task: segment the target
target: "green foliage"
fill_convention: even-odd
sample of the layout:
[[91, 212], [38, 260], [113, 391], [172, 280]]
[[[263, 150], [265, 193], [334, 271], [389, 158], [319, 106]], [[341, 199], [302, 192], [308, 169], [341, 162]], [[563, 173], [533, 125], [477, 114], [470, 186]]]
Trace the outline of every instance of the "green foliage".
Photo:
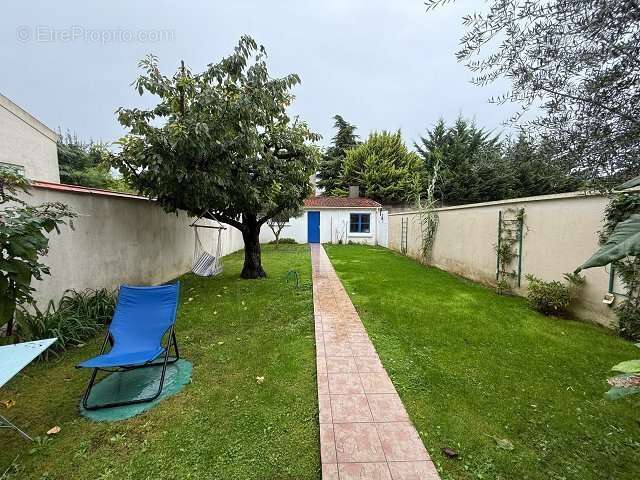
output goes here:
[[45, 354], [46, 359], [49, 352], [61, 352], [78, 345], [97, 334], [111, 319], [115, 310], [116, 298], [115, 292], [104, 289], [79, 291], [66, 290], [57, 305], [51, 300], [45, 310], [41, 310], [33, 304], [33, 311], [22, 308], [17, 313], [17, 323], [16, 336], [19, 341], [30, 341], [48, 338], [57, 337], [57, 341]]
[[57, 145], [60, 179], [62, 183], [97, 188], [121, 191], [131, 191], [131, 187], [123, 179], [114, 177], [110, 172], [110, 160], [111, 154], [104, 144], [90, 142], [86, 143], [79, 140], [76, 135], [68, 132], [64, 135], [59, 131], [59, 140]]
[[528, 283], [527, 297], [532, 307], [545, 315], [566, 315], [569, 307], [573, 301], [577, 298], [579, 290], [584, 284], [585, 279], [577, 274], [573, 273], [564, 275], [566, 283], [555, 281], [547, 282], [537, 278], [530, 274], [526, 276]]
[[518, 272], [512, 269], [512, 263], [521, 252], [518, 251], [520, 247], [515, 247], [521, 240], [520, 236], [523, 235], [525, 212], [524, 208], [514, 209], [510, 208], [501, 212], [499, 230], [499, 241], [495, 248], [498, 268], [496, 289], [499, 294], [507, 294], [511, 292], [512, 288], [511, 281], [518, 276]]
[[631, 340], [640, 340], [640, 195], [636, 192], [615, 194], [605, 210], [605, 220], [604, 227], [600, 234], [600, 241], [601, 247], [581, 266], [576, 271], [584, 269], [610, 264], [620, 278], [626, 290], [625, 298], [615, 307], [618, 318], [618, 330], [621, 336]]
[[358, 145], [358, 137], [355, 133], [357, 127], [343, 119], [340, 115], [334, 115], [335, 122], [333, 127], [337, 129], [337, 134], [333, 137], [331, 146], [327, 149], [320, 162], [318, 172], [318, 186], [324, 189], [324, 193], [327, 195], [343, 194], [348, 185], [345, 185], [342, 178], [345, 157], [348, 150]]
[[114, 160], [114, 164], [139, 191], [155, 198], [168, 211], [185, 210], [196, 216], [208, 211], [212, 217], [238, 228], [243, 234], [246, 262], [240, 275], [244, 278], [256, 278], [266, 276], [261, 264], [259, 234], [261, 226], [274, 216], [286, 209], [298, 208], [311, 192], [309, 177], [316, 171], [318, 150], [312, 143], [320, 137], [312, 132], [304, 121], [290, 118], [287, 111], [294, 98], [290, 90], [301, 81], [295, 73], [278, 79], [270, 77], [266, 65], [266, 50], [250, 37], [243, 36], [232, 54], [218, 62], [209, 64], [202, 73], [193, 73], [183, 65], [171, 78], [161, 74], [156, 56], [148, 56], [139, 63], [144, 72], [133, 84], [140, 94], [148, 93], [158, 98], [158, 104], [151, 109], [123, 108], [118, 109], [118, 120], [130, 132], [119, 141], [123, 151]]
[[[617, 400], [624, 397], [640, 393], [640, 359], [629, 360], [619, 363], [612, 367], [612, 371], [622, 372], [622, 374], [608, 379], [608, 383], [612, 388], [604, 396], [611, 400]], [[640, 348], [640, 343], [635, 345]]]
[[501, 143], [498, 135], [494, 135], [478, 127], [471, 121], [459, 117], [453, 125], [449, 127], [441, 120], [414, 145], [423, 160], [427, 172], [433, 169], [435, 155], [441, 155], [441, 180], [436, 195], [443, 204], [464, 204], [571, 191], [576, 190], [580, 184], [580, 180], [571, 170], [570, 166], [554, 159], [547, 144], [522, 133], [514, 140], [510, 138]]
[[385, 203], [397, 203], [408, 200], [416, 183], [421, 177], [423, 170], [422, 162], [419, 156], [408, 150], [402, 139], [400, 130], [394, 133], [383, 131], [372, 133], [365, 142], [347, 151], [344, 163], [344, 170], [342, 182], [344, 186], [357, 185], [364, 196]]
[[297, 244], [297, 242], [295, 239], [291, 238], [281, 238], [283, 239], [274, 240], [268, 243], [277, 245], [280, 244]]
[[439, 215], [437, 211], [437, 201], [435, 195], [436, 189], [439, 179], [439, 175], [441, 159], [439, 152], [435, 152], [433, 166], [426, 179], [426, 194], [422, 192], [422, 181], [418, 180], [414, 187], [415, 188], [416, 206], [419, 214], [421, 233], [421, 258], [424, 263], [429, 264], [432, 259], [435, 240], [439, 223]]
[[16, 305], [33, 303], [31, 279], [40, 280], [49, 273], [48, 267], [39, 261], [39, 257], [47, 254], [49, 242], [47, 235], [54, 230], [59, 233], [59, 227], [67, 222], [73, 227], [71, 220], [76, 216], [66, 205], [58, 202], [52, 202], [34, 206], [28, 204], [17, 196], [20, 191], [27, 195], [28, 181], [20, 175], [7, 169], [0, 168], [0, 241], [0, 325], [10, 321], [13, 316]]
[[[462, 18], [466, 28], [456, 55], [459, 61], [464, 61], [475, 76], [473, 82], [481, 87], [506, 80], [510, 83], [507, 93], [491, 100], [496, 103], [515, 102], [521, 105], [523, 110], [538, 114], [534, 120], [524, 121], [531, 116], [515, 115], [513, 121], [523, 121], [523, 127], [544, 137], [553, 149], [556, 158], [566, 161], [604, 189], [640, 173], [640, 91], [637, 87], [640, 70], [638, 59], [640, 4], [635, 0], [554, 0], [542, 1], [520, 0], [489, 0]], [[449, 0], [427, 0], [428, 10], [444, 4]]]
[[[302, 215], [303, 211], [301, 207], [295, 207], [297, 208], [286, 209], [282, 211], [275, 215], [267, 221], [267, 225], [271, 230], [275, 236], [275, 240], [269, 243], [275, 243], [276, 247], [281, 243], [279, 237], [283, 229], [289, 221], [290, 219], [298, 217]], [[286, 243], [288, 242], [281, 242]]]

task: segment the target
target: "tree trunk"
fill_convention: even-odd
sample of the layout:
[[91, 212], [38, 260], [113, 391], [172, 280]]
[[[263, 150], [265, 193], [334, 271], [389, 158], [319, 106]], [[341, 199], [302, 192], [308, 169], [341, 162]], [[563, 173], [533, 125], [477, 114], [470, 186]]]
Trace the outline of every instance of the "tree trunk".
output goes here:
[[249, 279], [263, 278], [267, 276], [261, 265], [261, 250], [259, 240], [260, 227], [257, 223], [256, 216], [243, 215], [243, 225], [247, 227], [247, 231], [243, 232], [244, 248], [244, 263], [240, 278]]

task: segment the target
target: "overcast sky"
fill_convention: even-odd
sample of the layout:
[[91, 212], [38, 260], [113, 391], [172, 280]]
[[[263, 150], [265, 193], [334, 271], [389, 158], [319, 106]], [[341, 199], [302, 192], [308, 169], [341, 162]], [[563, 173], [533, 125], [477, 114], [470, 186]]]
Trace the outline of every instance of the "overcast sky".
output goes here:
[[324, 145], [332, 138], [332, 115], [339, 114], [358, 126], [361, 137], [373, 130], [401, 128], [406, 141], [411, 143], [441, 117], [450, 122], [461, 113], [489, 129], [503, 130], [502, 124], [515, 107], [499, 107], [486, 102], [492, 94], [501, 93], [503, 87], [481, 88], [470, 84], [471, 74], [454, 56], [463, 29], [460, 18], [477, 2], [465, 0], [427, 14], [422, 0], [304, 0], [166, 1], [162, 0], [50, 1], [19, 0], [3, 3], [0, 19], [0, 92], [52, 128], [75, 131], [81, 138], [112, 141], [124, 134], [113, 112], [120, 106], [147, 106], [152, 98], [139, 97], [129, 84], [138, 76], [137, 62], [149, 52], [158, 56], [164, 73], [173, 74], [181, 58], [196, 72], [230, 52], [242, 34], [250, 34], [268, 50], [271, 75], [278, 76], [293, 72], [300, 75], [303, 83], [297, 87], [293, 110], [323, 136]]

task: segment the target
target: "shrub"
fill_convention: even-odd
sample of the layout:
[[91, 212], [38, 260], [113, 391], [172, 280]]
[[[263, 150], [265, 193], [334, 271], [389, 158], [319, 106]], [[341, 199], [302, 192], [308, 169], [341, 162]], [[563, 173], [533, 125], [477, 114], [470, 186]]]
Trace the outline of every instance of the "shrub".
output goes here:
[[297, 244], [296, 240], [292, 238], [284, 238], [277, 240], [273, 240], [268, 243], [270, 244]]
[[48, 338], [57, 337], [58, 341], [45, 353], [45, 359], [48, 358], [48, 352], [59, 352], [80, 344], [84, 341], [96, 335], [110, 320], [114, 312], [116, 301], [116, 293], [105, 289], [98, 290], [87, 290], [80, 292], [73, 290], [66, 290], [56, 306], [51, 300], [43, 312], [34, 305], [33, 312], [23, 309], [18, 312], [16, 335], [19, 341], [30, 341]]
[[576, 299], [579, 288], [584, 284], [584, 277], [577, 274], [563, 274], [567, 284], [557, 281], [546, 282], [532, 275], [525, 276], [529, 282], [527, 296], [531, 306], [536, 310], [546, 315], [565, 315], [571, 303]]

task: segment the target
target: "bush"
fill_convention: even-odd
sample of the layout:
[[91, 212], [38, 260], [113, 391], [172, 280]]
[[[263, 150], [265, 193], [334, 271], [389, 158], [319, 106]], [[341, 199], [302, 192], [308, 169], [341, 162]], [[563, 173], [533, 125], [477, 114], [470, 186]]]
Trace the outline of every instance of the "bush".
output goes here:
[[638, 306], [634, 305], [632, 301], [626, 300], [619, 305], [616, 309], [618, 320], [618, 332], [622, 337], [632, 341], [640, 341], [640, 309]]
[[51, 300], [44, 312], [35, 306], [33, 313], [22, 308], [17, 314], [17, 323], [16, 336], [19, 341], [32, 341], [47, 338], [57, 337], [57, 341], [44, 355], [48, 359], [48, 352], [59, 352], [80, 344], [84, 341], [96, 335], [112, 318], [116, 302], [115, 292], [104, 289], [98, 290], [87, 290], [80, 292], [73, 290], [66, 290], [56, 306]]
[[567, 284], [557, 281], [546, 282], [532, 275], [525, 276], [529, 282], [527, 296], [531, 307], [545, 315], [566, 315], [569, 305], [576, 299], [579, 289], [584, 283], [584, 277], [576, 274], [564, 274]]
[[277, 242], [274, 240], [270, 241], [269, 244], [277, 244], [275, 243], [282, 244], [297, 244], [296, 240], [292, 238], [282, 238]]

